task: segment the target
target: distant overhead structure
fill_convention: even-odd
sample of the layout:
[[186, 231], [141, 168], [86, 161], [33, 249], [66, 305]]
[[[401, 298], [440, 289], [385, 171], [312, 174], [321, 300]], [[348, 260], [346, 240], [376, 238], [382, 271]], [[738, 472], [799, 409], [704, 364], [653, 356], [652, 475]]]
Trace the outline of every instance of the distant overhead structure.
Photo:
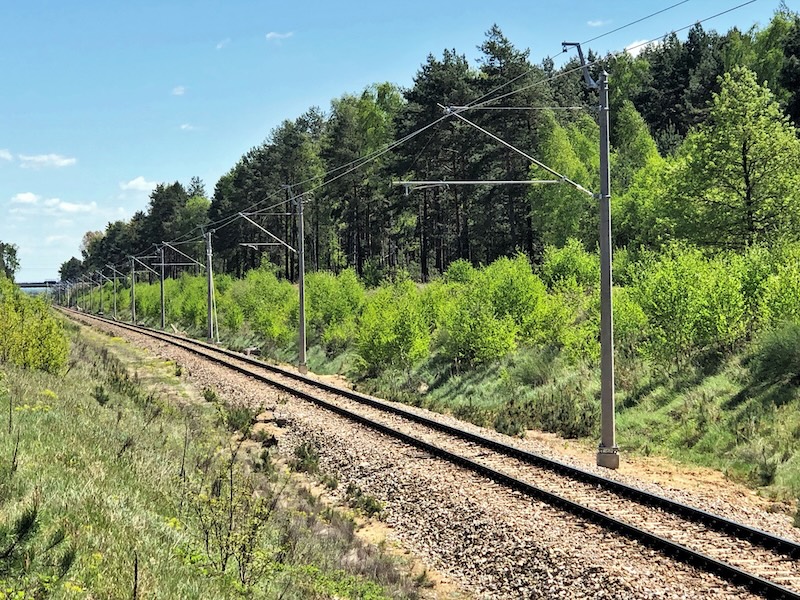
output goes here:
[[307, 349], [305, 303], [305, 254], [304, 231], [304, 217], [303, 212], [304, 194], [293, 196], [291, 186], [286, 186], [295, 205], [297, 220], [297, 249], [252, 219], [249, 215], [253, 216], [258, 213], [247, 214], [240, 212], [239, 217], [247, 221], [268, 236], [273, 241], [267, 242], [252, 242], [244, 243], [240, 245], [257, 249], [263, 246], [282, 246], [297, 255], [298, 261], [299, 314], [298, 333], [298, 372], [305, 374], [307, 370]]
[[601, 350], [601, 439], [596, 457], [597, 465], [616, 470], [619, 466], [619, 453], [615, 438], [614, 362], [613, 353], [613, 327], [612, 310], [610, 190], [609, 97], [608, 74], [603, 70], [598, 83], [592, 78], [579, 43], [563, 42], [563, 48], [576, 47], [581, 63], [585, 83], [588, 87], [599, 90], [600, 165], [600, 193], [596, 194], [551, 168], [537, 159], [463, 116], [462, 112], [474, 108], [469, 106], [446, 106], [439, 104], [446, 114], [454, 117], [476, 129], [512, 151], [524, 157], [554, 177], [549, 180], [514, 181], [494, 180], [474, 181], [410, 180], [393, 182], [394, 186], [403, 187], [407, 195], [410, 191], [435, 187], [489, 185], [538, 185], [567, 184], [597, 200], [599, 204], [599, 219], [601, 322], [600, 326]]
[[41, 289], [46, 290], [54, 287], [58, 282], [54, 280], [47, 280], [40, 282], [19, 282], [15, 284], [22, 289]]

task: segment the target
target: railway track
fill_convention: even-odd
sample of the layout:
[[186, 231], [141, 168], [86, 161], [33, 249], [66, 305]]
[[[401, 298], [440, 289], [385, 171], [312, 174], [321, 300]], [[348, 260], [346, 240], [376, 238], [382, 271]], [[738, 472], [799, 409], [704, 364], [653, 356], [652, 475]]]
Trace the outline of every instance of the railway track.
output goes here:
[[500, 484], [559, 508], [697, 568], [715, 573], [721, 578], [768, 598], [800, 598], [800, 543], [664, 497], [453, 426], [385, 401], [332, 385], [262, 361], [203, 342], [176, 335], [72, 311], [66, 311], [72, 317], [91, 322], [95, 320], [152, 337], [198, 355], [308, 401], [417, 448], [480, 474]]

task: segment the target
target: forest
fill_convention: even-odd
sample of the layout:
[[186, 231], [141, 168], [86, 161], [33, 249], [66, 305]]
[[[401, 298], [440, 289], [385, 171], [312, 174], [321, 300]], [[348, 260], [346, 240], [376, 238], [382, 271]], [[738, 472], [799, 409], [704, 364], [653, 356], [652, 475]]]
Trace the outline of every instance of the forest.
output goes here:
[[[267, 260], [280, 266], [284, 278], [296, 280], [295, 257], [283, 247], [244, 247], [242, 243], [271, 241], [261, 230], [234, 216], [241, 211], [259, 212], [258, 222], [290, 243], [296, 238], [291, 197], [304, 195], [308, 269], [338, 272], [350, 267], [371, 286], [403, 269], [415, 280], [428, 281], [460, 258], [477, 265], [521, 252], [538, 265], [545, 244], [563, 245], [568, 238], [578, 239], [589, 252], [597, 247], [596, 211], [592, 201], [565, 186], [446, 186], [410, 191], [390, 184], [404, 180], [525, 180], [546, 178], [544, 172], [466, 123], [445, 116], [440, 106], [477, 106], [461, 113], [472, 122], [531, 154], [563, 175], [594, 191], [598, 189], [597, 93], [586, 88], [575, 58], [556, 70], [552, 61], [532, 64], [529, 51], [517, 49], [496, 26], [488, 30], [477, 66], [453, 49], [426, 58], [408, 90], [383, 82], [333, 100], [327, 112], [315, 107], [273, 129], [262, 144], [247, 151], [216, 184], [209, 200], [202, 181], [163, 183], [152, 192], [149, 206], [128, 220], [109, 223], [104, 232], [86, 232], [81, 256], [62, 264], [61, 277], [127, 263], [127, 256], [146, 254], [161, 241], [198, 241], [193, 253], [202, 257], [201, 227], [213, 228], [217, 271], [240, 276]], [[795, 178], [798, 155], [796, 128], [800, 114], [800, 26], [797, 15], [783, 8], [764, 29], [730, 30], [724, 36], [695, 24], [684, 40], [673, 34], [637, 54], [588, 55], [595, 77], [604, 68], [611, 74], [611, 112], [613, 231], [615, 247], [659, 249], [678, 239], [712, 251], [797, 237]]]
[[[327, 112], [314, 107], [274, 129], [262, 144], [249, 150], [216, 184], [209, 199], [202, 181], [162, 183], [152, 192], [148, 209], [85, 236], [81, 255], [62, 264], [63, 281], [113, 265], [126, 266], [130, 255], [148, 255], [164, 240], [191, 256], [204, 257], [203, 231], [212, 231], [221, 332], [235, 347], [256, 343], [272, 356], [292, 360], [297, 351], [296, 255], [247, 220], [235, 217], [241, 212], [296, 248], [295, 204], [303, 201], [312, 369], [347, 372], [367, 390], [443, 410], [517, 436], [534, 427], [572, 437], [593, 436], [597, 432], [599, 331], [598, 218], [594, 199], [566, 185], [396, 186], [399, 181], [549, 180], [551, 175], [477, 129], [502, 138], [590, 191], [599, 189], [598, 95], [585, 86], [577, 59], [557, 68], [550, 59], [536, 64], [493, 26], [480, 46], [481, 57], [474, 66], [455, 50], [428, 56], [407, 90], [385, 82], [333, 100]], [[767, 26], [719, 33], [694, 25], [683, 38], [673, 33], [637, 54], [587, 55], [592, 73], [610, 73], [614, 308], [620, 436], [627, 449], [662, 453], [716, 467], [785, 498], [800, 492], [800, 401], [796, 393], [800, 369], [800, 16], [781, 6]], [[168, 321], [191, 331], [201, 331], [205, 321], [204, 282], [192, 267], [168, 269]], [[136, 290], [139, 317], [154, 324], [158, 318], [158, 285], [144, 272]], [[118, 310], [128, 309], [128, 289], [118, 291]], [[441, 110], [455, 107], [472, 125]], [[102, 291], [111, 307], [110, 283]]]

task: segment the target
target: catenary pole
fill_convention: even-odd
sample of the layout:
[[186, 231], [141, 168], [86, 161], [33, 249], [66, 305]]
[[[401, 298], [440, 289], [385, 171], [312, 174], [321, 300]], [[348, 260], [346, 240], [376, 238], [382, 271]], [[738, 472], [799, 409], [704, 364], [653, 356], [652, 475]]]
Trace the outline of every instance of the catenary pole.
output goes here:
[[113, 315], [116, 321], [118, 317], [117, 312], [117, 298], [118, 278], [119, 272], [112, 264], [106, 264], [107, 268], [111, 269], [113, 274]]
[[599, 228], [601, 284], [600, 289], [601, 311], [601, 440], [597, 455], [597, 465], [616, 470], [619, 466], [619, 453], [615, 438], [615, 396], [613, 337], [611, 221], [610, 200], [610, 182], [609, 105], [609, 95], [608, 74], [603, 70], [599, 83], [600, 106], [599, 111], [600, 139], [600, 171]]
[[206, 234], [206, 256], [207, 260], [206, 264], [207, 278], [207, 335], [209, 342], [213, 342], [213, 284], [212, 261], [212, 231], [208, 231]]
[[160, 293], [161, 315], [161, 320], [160, 322], [162, 331], [165, 329], [165, 297], [164, 286], [165, 270], [164, 249], [163, 244], [160, 248]]
[[298, 249], [299, 291], [299, 338], [298, 342], [299, 352], [298, 371], [303, 374], [307, 373], [306, 342], [305, 291], [304, 229], [303, 202], [302, 194], [296, 197], [297, 207]]
[[132, 324], [136, 325], [136, 306], [135, 283], [136, 272], [135, 269], [135, 260], [133, 256], [130, 257], [131, 279], [131, 320]]
[[100, 298], [99, 299], [99, 313], [104, 315], [103, 291], [103, 276], [101, 272], [97, 270], [98, 278], [98, 290]]

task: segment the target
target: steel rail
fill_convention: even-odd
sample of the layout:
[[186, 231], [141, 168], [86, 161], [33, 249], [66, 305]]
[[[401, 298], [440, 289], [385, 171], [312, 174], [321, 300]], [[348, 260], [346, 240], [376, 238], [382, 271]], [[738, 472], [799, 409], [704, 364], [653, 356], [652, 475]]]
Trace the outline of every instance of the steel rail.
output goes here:
[[196, 346], [293, 379], [364, 403], [375, 408], [380, 408], [436, 429], [479, 444], [512, 457], [526, 459], [537, 466], [543, 466], [576, 479], [597, 484], [658, 508], [675, 507], [670, 512], [712, 528], [781, 553], [796, 557], [800, 544], [713, 514], [588, 472], [521, 449], [426, 418], [374, 398], [309, 378], [239, 353], [186, 337], [59, 307], [64, 311], [80, 317], [88, 317], [156, 338], [167, 339], [176, 346], [299, 397], [377, 431], [485, 476], [495, 481], [633, 539], [685, 563], [716, 574], [728, 581], [765, 597], [800, 600], [800, 593], [689, 548], [537, 487], [529, 483], [368, 418], [242, 366], [233, 364], [190, 346]]

